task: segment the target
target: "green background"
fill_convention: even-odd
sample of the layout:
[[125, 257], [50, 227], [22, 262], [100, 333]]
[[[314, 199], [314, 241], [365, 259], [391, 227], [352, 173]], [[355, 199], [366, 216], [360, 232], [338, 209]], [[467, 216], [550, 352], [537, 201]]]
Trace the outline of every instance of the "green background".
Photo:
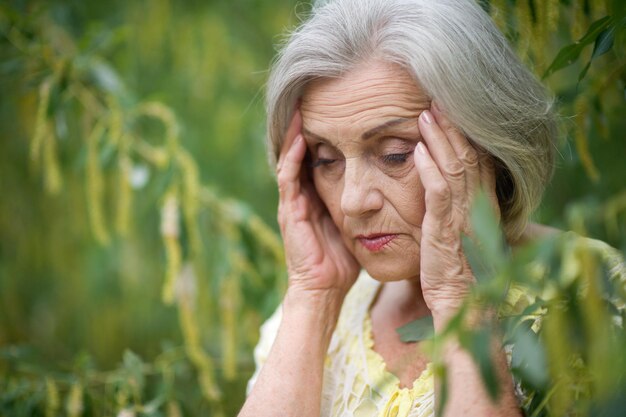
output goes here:
[[[284, 268], [277, 245], [276, 205], [277, 192], [264, 147], [263, 89], [272, 57], [286, 30], [293, 27], [310, 7], [293, 1], [200, 1], [146, 0], [102, 1], [11, 1], [0, 5], [0, 378], [0, 415], [114, 415], [124, 409], [151, 415], [235, 415], [244, 400], [245, 384], [253, 370], [251, 351], [258, 337], [258, 326], [275, 308], [285, 285]], [[625, 33], [623, 23], [616, 26], [609, 52], [595, 58], [586, 77], [578, 83], [579, 73], [592, 55], [597, 35], [574, 63], [544, 79], [556, 98], [563, 121], [557, 171], [536, 220], [564, 229], [576, 229], [626, 250], [624, 213], [626, 208], [625, 83]], [[495, 1], [505, 9], [498, 20], [526, 62], [540, 77], [562, 48], [583, 36], [594, 20], [621, 13], [620, 1], [581, 1], [545, 2]], [[128, 155], [134, 182], [126, 231], [116, 227], [121, 190], [118, 182], [123, 148], [112, 142], [110, 125], [90, 153], [87, 137], [98, 120], [110, 121], [108, 98], [120, 108], [123, 128], [152, 148], [169, 152], [166, 129], [156, 118], [134, 116], [133, 112], [145, 102], [158, 102], [172, 113], [179, 128], [178, 145], [192, 157], [204, 195], [185, 194], [183, 167], [172, 162], [159, 166], [133, 147]], [[198, 204], [194, 224], [182, 219], [179, 239], [180, 265], [174, 264], [160, 232], [161, 207], [176, 183], [182, 209]], [[161, 296], [168, 269], [189, 263], [194, 268], [190, 323], [178, 302], [164, 303]], [[57, 73], [44, 119], [55, 149], [34, 157], [33, 140], [40, 126], [41, 86]], [[71, 94], [82, 87], [103, 101], [95, 110]], [[211, 384], [223, 392], [211, 400], [197, 379], [210, 374]], [[98, 206], [108, 239], [99, 239], [92, 215]], [[558, 9], [558, 19], [550, 26], [541, 8], [549, 3]], [[200, 250], [193, 249], [191, 228], [200, 235]], [[102, 181], [97, 197], [93, 195], [94, 174]], [[193, 357], [198, 346], [210, 363]], [[56, 187], [53, 180], [56, 165], [61, 182]]]

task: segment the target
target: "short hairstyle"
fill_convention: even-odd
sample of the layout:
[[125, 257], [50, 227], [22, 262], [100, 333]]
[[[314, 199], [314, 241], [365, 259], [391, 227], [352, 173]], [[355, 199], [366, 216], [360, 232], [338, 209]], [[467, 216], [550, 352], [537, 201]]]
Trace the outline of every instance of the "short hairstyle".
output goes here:
[[543, 192], [553, 173], [557, 126], [552, 99], [538, 80], [518, 59], [505, 38], [495, 26], [488, 14], [473, 0], [330, 0], [317, 3], [306, 21], [289, 34], [272, 67], [267, 87], [266, 106], [268, 125], [267, 141], [270, 163], [274, 165], [281, 148], [283, 138], [298, 101], [309, 81], [321, 78], [338, 78], [360, 64], [375, 59], [399, 65], [409, 73], [431, 98], [441, 104], [454, 124], [479, 149], [492, 155], [496, 163], [496, 187], [506, 239], [514, 240], [522, 234], [532, 213], [540, 202]]

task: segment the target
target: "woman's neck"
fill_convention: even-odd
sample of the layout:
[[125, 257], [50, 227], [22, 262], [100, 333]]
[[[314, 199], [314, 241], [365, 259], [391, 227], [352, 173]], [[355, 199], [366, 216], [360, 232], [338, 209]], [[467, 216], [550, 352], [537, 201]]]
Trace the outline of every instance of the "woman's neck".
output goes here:
[[419, 281], [404, 280], [382, 283], [377, 296], [374, 301], [372, 307], [372, 313], [382, 314], [397, 326], [400, 326], [422, 317], [430, 315], [430, 312], [426, 305], [422, 295], [421, 287]]

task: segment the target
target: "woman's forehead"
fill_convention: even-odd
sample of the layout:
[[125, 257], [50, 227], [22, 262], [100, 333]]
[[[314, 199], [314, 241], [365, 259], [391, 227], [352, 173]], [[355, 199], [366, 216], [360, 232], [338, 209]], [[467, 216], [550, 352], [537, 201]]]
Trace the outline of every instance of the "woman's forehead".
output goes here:
[[357, 67], [340, 78], [315, 80], [309, 84], [302, 97], [301, 109], [305, 130], [322, 135], [362, 135], [382, 125], [393, 125], [404, 119], [414, 119], [425, 109], [430, 106], [430, 100], [426, 93], [408, 73], [397, 65], [376, 62]]

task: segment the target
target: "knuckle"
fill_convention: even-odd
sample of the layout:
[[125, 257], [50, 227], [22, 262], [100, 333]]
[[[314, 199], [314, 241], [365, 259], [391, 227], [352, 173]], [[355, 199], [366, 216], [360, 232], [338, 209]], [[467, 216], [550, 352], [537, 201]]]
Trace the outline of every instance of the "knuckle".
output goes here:
[[445, 166], [444, 170], [447, 174], [449, 176], [454, 178], [463, 177], [465, 173], [465, 168], [462, 162], [457, 160], [455, 161], [450, 162]]
[[462, 133], [456, 127], [448, 122], [447, 121], [444, 127], [444, 130], [447, 135], [459, 135]]
[[476, 151], [472, 149], [467, 149], [460, 157], [460, 158], [466, 166], [472, 167], [476, 167], [478, 165], [479, 161], [478, 155]]
[[277, 177], [277, 183], [279, 191], [279, 193], [284, 193], [289, 184], [289, 180], [285, 177], [284, 171], [283, 173], [279, 173]]
[[286, 187], [284, 183], [279, 183], [278, 186], [278, 190], [281, 195], [285, 193], [286, 189]]
[[434, 184], [432, 188], [432, 194], [437, 197], [441, 197], [443, 198], [448, 197], [450, 193], [450, 189], [447, 183], [446, 183], [442, 181]]
[[437, 182], [431, 186], [429, 190], [427, 190], [425, 197], [427, 205], [429, 202], [434, 203], [448, 203], [450, 200], [450, 188], [447, 183], [443, 182]]

